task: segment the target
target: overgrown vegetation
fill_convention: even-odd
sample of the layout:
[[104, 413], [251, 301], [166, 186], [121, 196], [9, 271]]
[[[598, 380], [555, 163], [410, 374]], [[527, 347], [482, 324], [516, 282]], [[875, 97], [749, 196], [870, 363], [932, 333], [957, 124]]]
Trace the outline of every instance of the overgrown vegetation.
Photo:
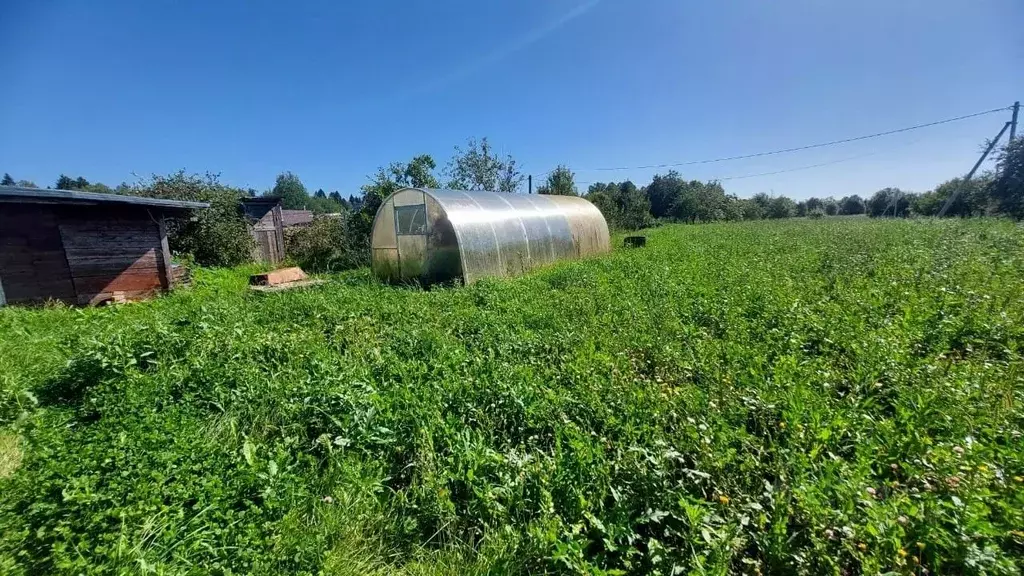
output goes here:
[[121, 572], [273, 574], [508, 573], [1019, 574], [1024, 566], [1024, 301], [1024, 230], [1006, 221], [824, 219], [664, 227], [648, 232], [648, 248], [552, 267], [526, 277], [430, 291], [381, 287], [362, 269], [304, 291], [259, 295], [245, 290], [246, 270], [196, 270], [194, 287], [151, 302], [98, 309], [0, 309], [0, 438], [19, 449], [12, 474], [0, 480], [0, 574]]

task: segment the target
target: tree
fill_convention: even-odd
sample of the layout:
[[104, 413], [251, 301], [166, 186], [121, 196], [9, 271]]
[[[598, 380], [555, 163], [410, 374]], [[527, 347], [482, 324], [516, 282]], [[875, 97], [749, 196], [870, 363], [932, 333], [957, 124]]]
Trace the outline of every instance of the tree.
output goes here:
[[835, 198], [831, 196], [823, 200], [823, 206], [824, 214], [828, 216], [836, 216], [839, 211], [839, 205]]
[[749, 199], [743, 199], [737, 200], [740, 204], [739, 208], [741, 212], [743, 220], [759, 220], [765, 218], [765, 211], [759, 203], [753, 198]]
[[289, 171], [278, 175], [273, 189], [263, 195], [269, 197], [276, 197], [281, 199], [282, 208], [287, 209], [306, 209], [310, 204], [310, 198], [305, 187], [297, 175]]
[[745, 219], [744, 214], [746, 209], [746, 205], [749, 201], [748, 200], [740, 199], [734, 195], [728, 194], [730, 195], [726, 195], [726, 202], [724, 208], [724, 218], [728, 221], [740, 221]]
[[440, 188], [440, 184], [433, 172], [436, 168], [436, 162], [429, 154], [423, 154], [412, 158], [406, 165], [396, 164], [391, 165], [392, 174], [397, 184], [404, 186], [422, 188]]
[[[793, 217], [796, 213], [796, 205], [794, 201], [784, 196], [778, 196], [770, 200], [766, 213], [766, 218], [777, 219]], [[810, 206], [808, 210], [810, 213]]]
[[14, 186], [16, 182], [9, 173], [5, 173], [1, 182], [0, 180], [0, 185], [7, 186]]
[[[368, 203], [374, 214], [382, 201], [388, 196], [403, 187], [426, 188], [440, 188], [439, 182], [432, 172], [436, 169], [436, 163], [430, 155], [423, 154], [412, 158], [408, 163], [394, 162], [387, 166], [379, 168], [369, 184], [363, 186], [363, 198], [360, 204], [363, 209]], [[354, 199], [350, 197], [350, 202]]]
[[[670, 171], [665, 175], [655, 175], [651, 183], [643, 190], [651, 206], [651, 215], [657, 218], [669, 218], [689, 222], [708, 222], [727, 218], [728, 201], [723, 188], [719, 182], [701, 182], [696, 180], [686, 181], [675, 171]], [[738, 212], [734, 215], [739, 216]]]
[[839, 214], [844, 215], [857, 215], [865, 213], [865, 204], [863, 199], [858, 195], [850, 195], [842, 198], [839, 202]]
[[28, 180], [20, 180], [15, 184], [19, 187], [28, 188], [38, 188], [38, 186], [35, 182]]
[[55, 189], [62, 190], [88, 190], [90, 184], [88, 180], [80, 176], [77, 178], [73, 179], [62, 173], [54, 185]]
[[761, 210], [762, 218], [767, 217], [767, 211], [772, 199], [772, 197], [766, 193], [760, 192], [751, 197], [751, 201]]
[[108, 186], [102, 183], [96, 182], [88, 185], [80, 189], [91, 192], [109, 194], [113, 194], [115, 191]]
[[1024, 137], [1017, 137], [1002, 147], [996, 157], [996, 170], [997, 176], [988, 187], [989, 193], [998, 211], [1017, 219], [1024, 219]]
[[651, 214], [656, 218], [664, 218], [669, 216], [678, 203], [685, 183], [677, 171], [671, 170], [665, 175], [656, 174], [649, 185], [644, 189], [651, 206]]
[[318, 198], [326, 198], [327, 196], [323, 189], [321, 188], [314, 193], [313, 197]]
[[942, 183], [933, 190], [919, 195], [914, 198], [911, 206], [914, 213], [926, 216], [937, 216], [950, 197], [955, 196], [954, 200], [947, 210], [945, 216], [957, 216], [961, 217], [982, 216], [989, 212], [989, 191], [993, 177], [989, 174], [984, 174], [979, 177], [965, 182], [963, 178], [958, 177]]
[[682, 183], [669, 214], [675, 219], [690, 222], [708, 222], [725, 219], [725, 206], [727, 201], [723, 187], [717, 182], [708, 182], [704, 183], [694, 180]]
[[559, 164], [547, 177], [546, 182], [537, 189], [537, 194], [560, 195], [577, 195], [577, 189], [574, 180], [574, 173], [565, 166]]
[[338, 205], [344, 210], [351, 210], [352, 207], [348, 201], [337, 191], [333, 191], [328, 194], [328, 198]]
[[866, 210], [870, 217], [892, 216], [905, 217], [909, 215], [912, 196], [905, 192], [897, 188], [890, 187], [878, 191], [866, 202]]
[[630, 181], [619, 183], [598, 183], [590, 185], [586, 198], [601, 211], [610, 227], [620, 229], [630, 230], [643, 228], [649, 225], [651, 220], [650, 203], [645, 194], [641, 191]]
[[808, 215], [807, 202], [808, 201], [804, 200], [796, 203], [796, 215], [799, 217], [804, 217]]
[[454, 154], [445, 169], [449, 188], [467, 190], [482, 190], [512, 193], [517, 192], [526, 177], [518, 170], [515, 160], [508, 154], [503, 160], [494, 152], [486, 137], [478, 141], [472, 138], [468, 141], [466, 151], [456, 145]]

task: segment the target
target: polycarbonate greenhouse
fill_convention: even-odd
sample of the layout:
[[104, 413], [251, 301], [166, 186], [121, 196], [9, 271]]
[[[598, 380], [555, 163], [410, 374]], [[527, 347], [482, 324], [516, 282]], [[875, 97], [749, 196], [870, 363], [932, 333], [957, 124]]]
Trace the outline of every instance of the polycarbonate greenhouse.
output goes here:
[[459, 279], [468, 284], [482, 277], [513, 276], [553, 262], [609, 252], [610, 244], [608, 226], [601, 212], [590, 202], [576, 196], [528, 195], [489, 192], [412, 188], [404, 188], [387, 197], [375, 216], [372, 237], [372, 267], [377, 276], [388, 281], [418, 281], [429, 284]]

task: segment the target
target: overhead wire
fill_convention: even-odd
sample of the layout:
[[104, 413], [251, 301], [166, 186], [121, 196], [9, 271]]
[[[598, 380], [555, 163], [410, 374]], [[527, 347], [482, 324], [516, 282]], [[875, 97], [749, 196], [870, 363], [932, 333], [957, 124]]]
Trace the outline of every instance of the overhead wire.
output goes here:
[[[1009, 110], [1013, 106], [1007, 106], [907, 127], [864, 135], [795, 147], [748, 154], [699, 160], [632, 166], [606, 167], [573, 169], [578, 172], [635, 170], [684, 166], [706, 164], [754, 158], [794, 152], [842, 144], [886, 136], [963, 120], [994, 113]], [[557, 168], [535, 175], [541, 177], [553, 172]]]
[[[837, 164], [880, 154], [882, 151], [873, 151], [861, 154], [837, 159], [820, 163], [795, 167], [773, 171], [739, 175], [733, 176], [717, 176], [704, 179], [705, 181], [714, 182], [719, 182], [775, 175], [806, 170]], [[597, 181], [580, 181], [576, 185], [586, 185], [600, 183]], [[922, 141], [924, 139], [917, 139], [903, 145], [904, 146], [912, 146]]]

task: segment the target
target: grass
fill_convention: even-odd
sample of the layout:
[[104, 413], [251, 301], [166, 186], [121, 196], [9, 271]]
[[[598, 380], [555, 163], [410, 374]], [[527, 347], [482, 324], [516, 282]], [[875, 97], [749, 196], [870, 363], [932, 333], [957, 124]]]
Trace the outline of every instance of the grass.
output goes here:
[[[1024, 563], [1024, 229], [1002, 221], [886, 221], [826, 220], [665, 227], [649, 233], [648, 247], [549, 268], [526, 277], [430, 291], [380, 286], [362, 270], [301, 291], [259, 294], [245, 290], [245, 270], [196, 271], [194, 287], [152, 302], [99, 309], [0, 309], [0, 451], [8, 476], [0, 475], [0, 573], [315, 574], [591, 573], [798, 574], [904, 573], [1020, 574]], [[22, 455], [16, 469], [9, 464], [12, 445]]]

